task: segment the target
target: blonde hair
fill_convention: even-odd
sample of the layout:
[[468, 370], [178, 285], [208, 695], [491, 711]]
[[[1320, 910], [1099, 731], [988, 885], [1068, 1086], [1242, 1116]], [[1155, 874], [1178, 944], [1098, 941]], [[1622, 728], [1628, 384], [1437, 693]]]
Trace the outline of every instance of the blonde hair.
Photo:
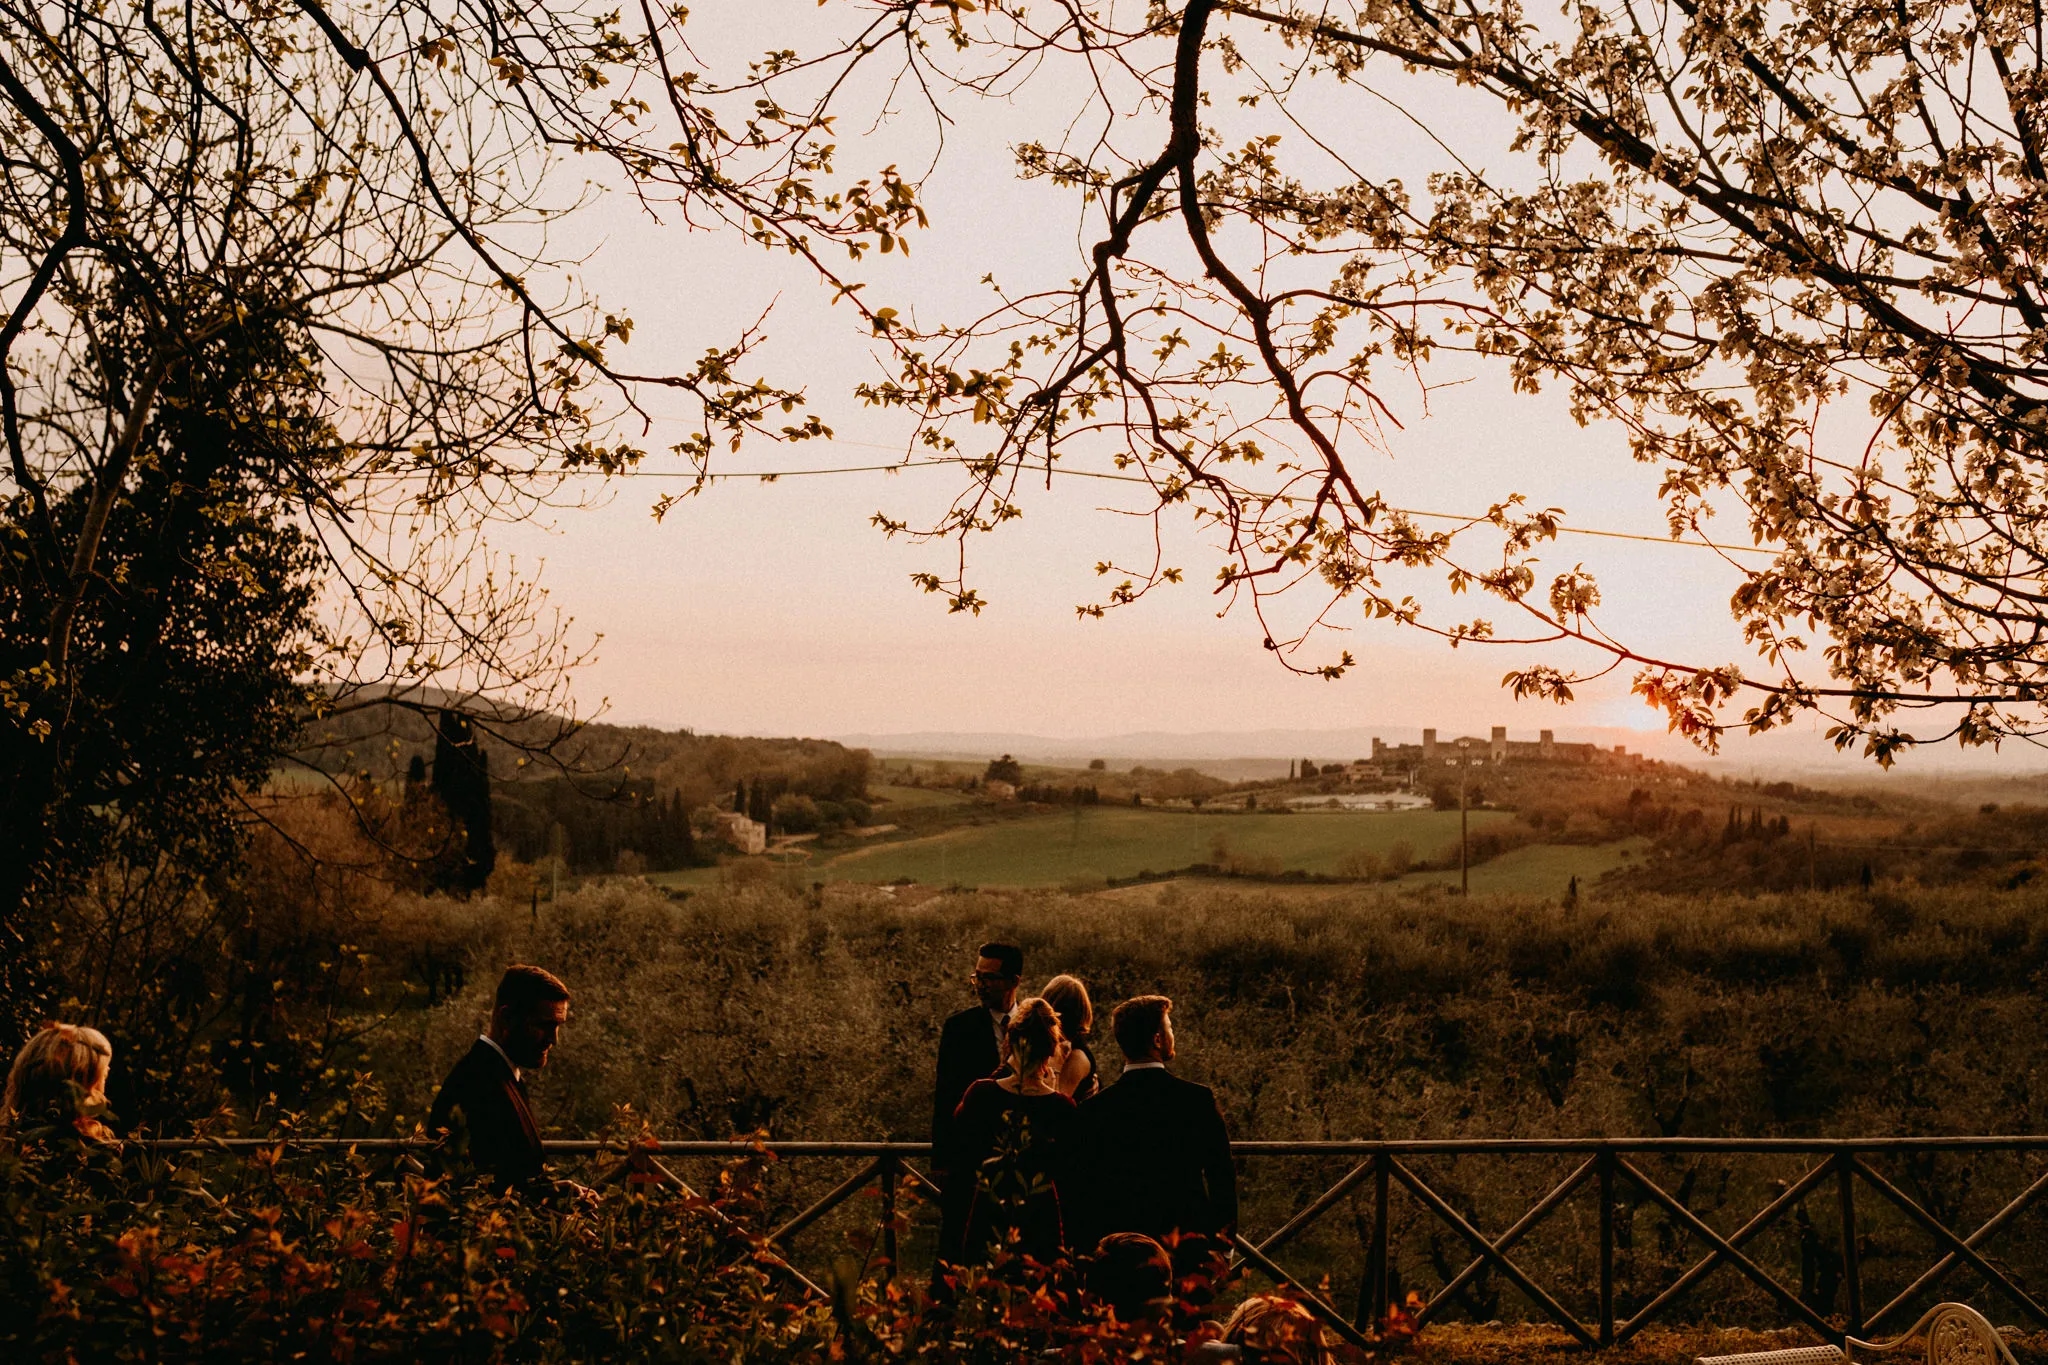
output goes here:
[[1011, 1050], [1016, 1056], [1020, 1076], [1036, 1071], [1052, 1057], [1059, 1035], [1059, 1016], [1044, 998], [1034, 997], [1019, 1002], [1012, 1010], [1007, 1023], [1007, 1039]]
[[1292, 1299], [1262, 1294], [1242, 1301], [1224, 1324], [1222, 1337], [1223, 1342], [1256, 1348], [1262, 1359], [1300, 1365], [1328, 1365], [1330, 1357], [1319, 1321], [1304, 1307]]
[[1079, 1043], [1092, 1035], [1093, 1014], [1092, 1003], [1084, 983], [1073, 975], [1061, 974], [1048, 981], [1039, 995], [1055, 1009], [1060, 1020], [1063, 1033], [1070, 1042]]
[[104, 1102], [104, 1089], [111, 1067], [112, 1045], [101, 1032], [86, 1026], [51, 1022], [33, 1036], [19, 1051], [7, 1078], [4, 1097], [0, 1097], [0, 1126], [17, 1127], [22, 1123], [70, 1126], [80, 1118], [77, 1090], [89, 1100]]

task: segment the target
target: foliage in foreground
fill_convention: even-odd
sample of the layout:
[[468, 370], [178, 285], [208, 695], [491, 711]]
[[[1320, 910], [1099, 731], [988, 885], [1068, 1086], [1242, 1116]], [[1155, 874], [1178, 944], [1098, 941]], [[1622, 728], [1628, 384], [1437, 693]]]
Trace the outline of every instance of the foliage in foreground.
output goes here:
[[[178, 1134], [223, 1102], [264, 1123], [281, 1107], [304, 1112], [303, 1131], [356, 1136], [409, 1133], [451, 1062], [474, 1039], [498, 971], [512, 959], [547, 963], [576, 991], [565, 1042], [532, 1088], [548, 1136], [590, 1136], [624, 1103], [667, 1138], [923, 1138], [936, 1028], [967, 996], [962, 974], [978, 942], [1005, 936], [1024, 945], [1031, 986], [1064, 969], [1085, 977], [1099, 1006], [1147, 990], [1174, 997], [1183, 1073], [1215, 1086], [1239, 1139], [1632, 1135], [1901, 1135], [2039, 1131], [2048, 1069], [2038, 1021], [2048, 964], [2041, 886], [1894, 888], [1882, 894], [1754, 897], [1596, 896], [1577, 905], [1347, 889], [1143, 887], [1107, 895], [979, 892], [921, 900], [883, 888], [807, 887], [735, 878], [678, 902], [634, 880], [587, 888], [554, 901], [420, 897], [338, 879], [294, 884], [282, 863], [190, 919], [156, 927], [144, 953], [112, 913], [78, 947], [78, 1017], [106, 1028], [116, 1044], [114, 1107], [122, 1121]], [[2012, 1157], [1953, 1157], [1884, 1169], [1952, 1227], [1989, 1216], [2039, 1172]], [[1787, 1160], [1677, 1163], [1653, 1170], [1716, 1227], [1735, 1228], [1803, 1169]], [[1508, 1227], [1564, 1168], [1460, 1160], [1424, 1163], [1425, 1173], [1483, 1228]], [[1631, 1196], [1617, 1226], [1617, 1299], [1639, 1305], [1690, 1263], [1691, 1243]], [[1343, 1171], [1307, 1161], [1245, 1161], [1239, 1188], [1248, 1229], [1275, 1229]], [[1330, 1273], [1334, 1302], [1353, 1304], [1368, 1205], [1337, 1209], [1290, 1246], [1290, 1267]], [[1402, 1287], [1443, 1282], [1462, 1264], [1463, 1243], [1411, 1204], [1398, 1204], [1391, 1243]], [[1569, 1284], [1588, 1285], [1590, 1201], [1561, 1210], [1551, 1240], [1524, 1248], [1525, 1266]], [[775, 1165], [752, 1196], [780, 1223], [851, 1172], [826, 1161]], [[1925, 1268], [1919, 1231], [1876, 1210], [1864, 1274], [1900, 1287]], [[1790, 1277], [1826, 1250], [1836, 1213], [1822, 1191], [1803, 1231], [1751, 1250]], [[1781, 1321], [1773, 1304], [1731, 1282], [1687, 1304], [1720, 1323]], [[1481, 1323], [1521, 1312], [1512, 1287], [1484, 1274], [1463, 1290], [1457, 1311]], [[2048, 1262], [2048, 1238], [2025, 1220], [2001, 1237], [1997, 1254], [2029, 1273]], [[932, 1219], [914, 1214], [903, 1235], [906, 1265], [926, 1266]], [[1095, 1049], [1113, 1081], [1115, 1045], [1104, 1038]], [[106, 948], [105, 970], [85, 972], [93, 944]]]
[[[1184, 1350], [1161, 1327], [1121, 1325], [1068, 1276], [1013, 1262], [993, 1270], [944, 1308], [935, 1311], [921, 1288], [881, 1282], [858, 1254], [839, 1259], [830, 1303], [796, 1281], [761, 1237], [753, 1162], [725, 1170], [709, 1198], [680, 1191], [650, 1176], [630, 1174], [604, 1190], [530, 1203], [424, 1173], [413, 1159], [313, 1158], [272, 1148], [245, 1160], [80, 1151], [69, 1143], [0, 1154], [0, 1325], [0, 1355], [12, 1361], [363, 1361], [384, 1360], [758, 1362], [857, 1360], [1007, 1361], [1049, 1354], [1077, 1360], [1178, 1358]], [[1205, 1340], [1218, 1329], [1192, 1316], [1193, 1296], [1179, 1307], [1179, 1334]], [[1190, 1279], [1189, 1288], [1205, 1302], [1207, 1283]]]
[[822, 1339], [819, 1313], [778, 1296], [747, 1244], [684, 1198], [636, 1190], [589, 1208], [538, 1209], [351, 1156], [322, 1166], [266, 1154], [201, 1173], [199, 1164], [70, 1151], [0, 1157], [5, 1187], [5, 1298], [29, 1311], [0, 1314], [0, 1353], [13, 1360], [589, 1358], [631, 1343], [643, 1359], [800, 1358]]

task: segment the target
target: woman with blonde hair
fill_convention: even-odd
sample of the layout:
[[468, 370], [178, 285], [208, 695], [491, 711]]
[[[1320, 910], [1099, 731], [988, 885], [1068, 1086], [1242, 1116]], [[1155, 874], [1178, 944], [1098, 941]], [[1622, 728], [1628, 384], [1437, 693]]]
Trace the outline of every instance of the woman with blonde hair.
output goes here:
[[85, 1025], [48, 1023], [22, 1047], [11, 1068], [0, 1103], [0, 1128], [17, 1134], [26, 1129], [68, 1128], [90, 1142], [113, 1143], [116, 1138], [97, 1116], [107, 1111], [105, 1089], [111, 1068], [112, 1046], [102, 1033]]
[[1062, 973], [1047, 982], [1040, 995], [1057, 1013], [1068, 1050], [1058, 1066], [1056, 1077], [1057, 1088], [1079, 1105], [1101, 1089], [1096, 1066], [1088, 1041], [1092, 1036], [1093, 1014], [1091, 1001], [1085, 985], [1078, 977]]
[[973, 1177], [974, 1183], [962, 1241], [943, 1250], [943, 1259], [962, 1265], [985, 1262], [996, 1248], [1007, 1246], [1041, 1261], [1051, 1261], [1063, 1253], [1064, 1237], [1056, 1175], [1060, 1146], [1076, 1108], [1055, 1084], [1064, 1049], [1057, 1012], [1043, 998], [1019, 1000], [1007, 1019], [1006, 1050], [1010, 1072], [974, 1082], [961, 1100], [949, 1129], [945, 1169]]
[[1329, 1365], [1332, 1356], [1325, 1342], [1322, 1326], [1304, 1306], [1292, 1299], [1274, 1295], [1260, 1295], [1244, 1299], [1224, 1324], [1221, 1341], [1246, 1348], [1260, 1360], [1287, 1365]]

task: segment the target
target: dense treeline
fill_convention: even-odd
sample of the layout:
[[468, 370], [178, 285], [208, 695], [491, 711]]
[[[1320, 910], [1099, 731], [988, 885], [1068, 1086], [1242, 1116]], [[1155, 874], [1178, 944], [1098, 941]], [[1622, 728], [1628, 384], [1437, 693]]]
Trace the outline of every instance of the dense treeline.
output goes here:
[[[690, 731], [588, 724], [553, 745], [546, 763], [531, 758], [539, 733], [562, 722], [545, 717], [503, 726], [476, 727], [468, 766], [489, 774], [491, 798], [487, 821], [513, 858], [532, 864], [561, 858], [565, 870], [580, 874], [686, 868], [710, 858], [693, 818], [710, 809], [742, 810], [781, 832], [800, 833], [866, 822], [871, 758], [832, 741], [698, 735]], [[401, 707], [385, 706], [309, 723], [300, 757], [320, 771], [373, 786], [431, 782], [438, 795], [451, 747], [433, 719]], [[456, 816], [455, 824], [472, 831], [479, 821]], [[472, 851], [469, 866], [482, 863]]]
[[[1088, 978], [1103, 1002], [1153, 988], [1182, 999], [1187, 1066], [1224, 1088], [1240, 1126], [1260, 1137], [1553, 1133], [1729, 1134], [2026, 1130], [2048, 1119], [2032, 1096], [2048, 1044], [2024, 1026], [2048, 977], [2048, 932], [2031, 889], [1989, 897], [1941, 892], [1755, 900], [1649, 897], [1560, 905], [1355, 892], [1317, 895], [1166, 888], [1157, 904], [1020, 892], [958, 895], [900, 908], [880, 889], [787, 890], [768, 880], [703, 893], [682, 904], [624, 882], [567, 897], [532, 924], [520, 913], [481, 923], [471, 950], [483, 964], [519, 954], [557, 964], [597, 1023], [559, 1057], [564, 1087], [547, 1101], [562, 1128], [601, 1124], [613, 1102], [628, 1102], [679, 1134], [919, 1133], [928, 1041], [962, 995], [958, 962], [983, 936], [1011, 935], [1024, 944], [1032, 980], [1070, 969]], [[857, 1057], [882, 1061], [867, 1083], [850, 1092], [830, 1078]], [[388, 1077], [399, 1108], [416, 1113], [434, 1067], [412, 1082]], [[412, 1019], [425, 1048], [458, 1048], [459, 1028], [438, 1044], [431, 1018]], [[639, 1038], [609, 1036], [609, 1020], [648, 1020]], [[480, 1009], [484, 981], [444, 1009]], [[1976, 1081], [1950, 1067], [1974, 1057]]]
[[1025, 764], [1005, 755], [984, 765], [945, 760], [893, 761], [895, 766], [884, 765], [876, 779], [914, 788], [977, 790], [989, 779], [1011, 782], [1019, 802], [1053, 805], [1078, 804], [1187, 801], [1197, 804], [1232, 791], [1232, 784], [1189, 766], [1170, 770], [1138, 764], [1122, 770], [1109, 769], [1101, 760], [1084, 770], [1048, 765]]
[[511, 855], [522, 863], [541, 864], [559, 858], [568, 873], [599, 873], [620, 870], [665, 870], [696, 866], [708, 856], [693, 836], [690, 811], [679, 792], [660, 790], [652, 779], [634, 778], [607, 784], [565, 777], [508, 784], [496, 792], [492, 809], [500, 836]]
[[1844, 818], [1827, 811], [1748, 803], [1736, 793], [1721, 819], [1692, 807], [1662, 821], [1640, 823], [1636, 828], [1654, 838], [1653, 857], [1629, 872], [1627, 886], [1663, 892], [1704, 885], [1763, 891], [1916, 885], [1966, 885], [1994, 890], [2020, 887], [2042, 875], [2042, 850], [2048, 846], [2048, 807], [1986, 805], [1974, 812], [1936, 810], [1913, 818]]
[[386, 1043], [391, 1022], [462, 987], [485, 926], [510, 912], [510, 897], [459, 898], [431, 890], [460, 848], [435, 803], [416, 791], [396, 800], [375, 791], [263, 801], [233, 864], [122, 863], [106, 866], [51, 919], [51, 972], [64, 996], [53, 1016], [91, 1022], [117, 1040], [120, 1055], [108, 1092], [123, 1123], [178, 1132], [222, 1109], [248, 1118], [283, 1111], [305, 1112], [318, 1122], [338, 1121], [376, 1088], [363, 1071], [371, 1044]]
[[[1215, 1085], [1239, 1138], [1920, 1134], [2037, 1131], [2048, 1115], [2048, 1042], [2035, 1026], [2048, 973], [2048, 938], [2036, 893], [1729, 899], [1650, 897], [1561, 905], [1351, 893], [1318, 899], [1168, 888], [1157, 903], [1022, 893], [949, 896], [906, 908], [880, 894], [837, 889], [822, 899], [764, 882], [670, 903], [624, 886], [586, 892], [532, 926], [507, 918], [479, 962], [523, 956], [551, 962], [578, 988], [576, 1038], [538, 1088], [542, 1111], [559, 1132], [587, 1131], [624, 1101], [672, 1136], [921, 1137], [937, 1023], [965, 999], [959, 968], [983, 937], [1012, 936], [1026, 948], [1027, 988], [1062, 969], [1085, 976], [1101, 1009], [1134, 992], [1172, 995], [1184, 1073]], [[1797, 1162], [1692, 1160], [1653, 1167], [1708, 1220], [1730, 1227], [1763, 1205]], [[1424, 1162], [1457, 1204], [1484, 1227], [1506, 1227], [1566, 1163]], [[1987, 1216], [2020, 1187], [2009, 1160], [1900, 1163], [1889, 1174], [1943, 1217]], [[413, 1021], [411, 1083], [390, 1077], [391, 1102], [415, 1115], [482, 1004], [480, 976], [465, 999]], [[1627, 1200], [1622, 1301], [1639, 1304], [1692, 1254], [1645, 1199]], [[1272, 1229], [1343, 1169], [1269, 1160], [1243, 1166], [1248, 1224]], [[1404, 1204], [1396, 1262], [1403, 1282], [1426, 1286], [1462, 1266], [1462, 1241]], [[1329, 1217], [1297, 1254], [1332, 1271], [1341, 1297], [1356, 1280], [1362, 1211]], [[1868, 1210], [1874, 1232], [1864, 1260], [1873, 1285], [1915, 1270], [1920, 1236]], [[1756, 1244], [1792, 1280], [1829, 1253], [1832, 1207], [1816, 1199], [1805, 1236]], [[1528, 1256], [1562, 1275], [1594, 1246], [1586, 1207], [1573, 1206]], [[1509, 1287], [1484, 1275], [1466, 1289], [1462, 1310], [1483, 1320], [1526, 1311]], [[1725, 1284], [1696, 1308], [1730, 1320], [1771, 1311]], [[792, 1171], [775, 1211], [793, 1212], [823, 1173]], [[2048, 1266], [2048, 1251], [2024, 1235], [2003, 1248], [2015, 1264]], [[1096, 1050], [1113, 1076], [1115, 1048], [1105, 1038]]]
[[[594, 1130], [625, 1102], [677, 1135], [919, 1134], [928, 1043], [959, 997], [959, 957], [988, 935], [1022, 941], [1033, 979], [1074, 969], [1103, 1001], [1154, 988], [1181, 999], [1188, 1066], [1223, 1086], [1240, 1127], [1264, 1137], [1563, 1132], [1731, 1134], [2020, 1130], [2048, 1121], [2034, 1096], [2048, 1044], [2028, 1025], [2048, 976], [2042, 893], [1928, 889], [1753, 899], [1613, 895], [1572, 906], [1372, 890], [1151, 889], [1093, 897], [983, 891], [899, 906], [888, 888], [797, 889], [766, 868], [735, 868], [725, 884], [681, 902], [632, 880], [596, 884], [532, 906], [520, 887], [467, 902], [399, 887], [360, 860], [366, 842], [341, 805], [287, 804], [238, 878], [186, 884], [167, 871], [102, 881], [67, 939], [71, 1013], [106, 1028], [122, 1048], [117, 1110], [154, 1124], [270, 1093], [295, 1110], [344, 1097], [350, 1075], [367, 1070], [388, 1098], [377, 1123], [404, 1127], [482, 1013], [497, 966], [520, 957], [552, 965], [577, 989], [577, 1044], [560, 1052], [538, 1102], [559, 1131]], [[850, 1065], [870, 1069], [856, 1089], [832, 1083]]]
[[[1699, 888], [1758, 893], [1959, 885], [1995, 890], [2024, 886], [2044, 873], [2041, 850], [2048, 845], [2048, 806], [1986, 802], [1974, 809], [1811, 789], [1787, 782], [1711, 782], [1697, 779], [1667, 784], [1640, 784], [1623, 780], [1564, 782], [1541, 787], [1509, 768], [1495, 799], [1517, 817], [1473, 834], [1472, 855], [1477, 862], [1532, 843], [1595, 845], [1630, 839], [1647, 840], [1647, 856], [1615, 875], [1614, 889], [1685, 895]], [[1438, 806], [1457, 807], [1455, 788], [1439, 792]]]
[[[550, 776], [564, 768], [574, 773], [651, 779], [661, 789], [678, 791], [690, 807], [720, 802], [736, 781], [763, 778], [781, 782], [783, 789], [822, 799], [842, 800], [864, 795], [873, 763], [867, 752], [819, 739], [701, 735], [687, 729], [672, 730], [591, 722], [576, 725], [569, 736], [551, 744], [546, 764], [531, 761], [531, 743], [563, 726], [560, 716], [541, 716], [480, 729], [478, 743], [490, 756], [491, 769], [501, 783]], [[300, 758], [321, 771], [387, 781], [401, 777], [414, 757], [432, 759], [436, 737], [432, 719], [407, 708], [388, 704], [310, 721], [301, 739]]]

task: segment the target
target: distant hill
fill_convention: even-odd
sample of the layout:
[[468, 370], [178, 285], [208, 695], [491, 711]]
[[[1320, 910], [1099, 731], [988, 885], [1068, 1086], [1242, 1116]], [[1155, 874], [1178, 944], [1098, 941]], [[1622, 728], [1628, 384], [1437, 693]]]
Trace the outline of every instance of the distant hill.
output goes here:
[[[600, 723], [574, 725], [560, 717], [544, 715], [496, 730], [479, 727], [480, 742], [489, 758], [496, 843], [502, 851], [528, 864], [559, 850], [573, 871], [665, 870], [702, 863], [706, 856], [691, 835], [691, 814], [709, 805], [730, 809], [738, 784], [774, 806], [776, 822], [785, 819], [781, 798], [808, 798], [794, 803], [811, 822], [866, 823], [869, 753], [825, 739], [740, 737]], [[373, 783], [398, 784], [416, 757], [430, 770], [436, 743], [431, 718], [409, 707], [381, 703], [346, 715], [308, 722], [298, 759], [330, 775], [366, 775]], [[280, 785], [300, 785], [288, 770], [279, 772]]]
[[[1246, 731], [1137, 731], [1078, 738], [1011, 732], [936, 731], [839, 734], [833, 738], [883, 757], [980, 760], [1007, 753], [1029, 763], [1079, 767], [1098, 757], [1110, 764], [1187, 765], [1232, 781], [1283, 775], [1289, 761], [1305, 757], [1319, 763], [1369, 757], [1374, 736], [1392, 744], [1420, 742], [1420, 727], [1391, 725], [1320, 729], [1269, 729]], [[1754, 737], [1738, 733], [1727, 738], [1719, 755], [1708, 755], [1682, 739], [1661, 731], [1560, 723], [1551, 727], [1558, 741], [1613, 746], [1715, 775], [1736, 778], [1790, 778], [1836, 785], [1848, 780], [1903, 786], [1903, 779], [1955, 781], [1985, 778], [2048, 782], [2048, 754], [2028, 746], [2010, 744], [2003, 750], [1960, 750], [1951, 744], [1906, 753], [1894, 770], [1883, 771], [1853, 750], [1843, 754], [1826, 741], [1817, 723]], [[1492, 722], [1465, 725], [1446, 720], [1439, 737], [1486, 736]], [[1511, 723], [1508, 735], [1517, 740], [1536, 738], [1537, 728]]]
[[[1241, 732], [1135, 732], [1080, 739], [997, 732], [929, 732], [837, 735], [838, 740], [881, 756], [982, 761], [1006, 752], [1025, 762], [1081, 768], [1097, 757], [1118, 768], [1132, 763], [1185, 765], [1230, 781], [1284, 776], [1291, 761], [1305, 758], [1322, 764], [1370, 757], [1375, 736], [1390, 745], [1420, 743], [1420, 727], [1390, 726], [1323, 730], [1265, 730]], [[1558, 728], [1559, 742], [1591, 742], [1607, 749], [1619, 744], [1633, 751], [1684, 763], [1694, 756], [1684, 745], [1668, 742], [1665, 736], [1608, 727]], [[1445, 741], [1464, 735], [1486, 737], [1490, 726], [1459, 727], [1447, 725], [1438, 731]], [[1536, 731], [1514, 727], [1509, 734], [1516, 739], [1536, 739]]]
[[[780, 790], [837, 800], [865, 793], [870, 757], [863, 751], [829, 739], [742, 737], [592, 722], [574, 726], [560, 717], [542, 716], [505, 728], [503, 737], [484, 731], [481, 743], [490, 756], [493, 780], [502, 784], [569, 778], [596, 791], [629, 778], [651, 782], [664, 796], [675, 792], [690, 806], [709, 804], [730, 793], [735, 782], [765, 780]], [[402, 777], [414, 755], [432, 762], [435, 741], [430, 720], [411, 708], [381, 704], [345, 716], [309, 722], [299, 758], [329, 773], [363, 773], [380, 782]], [[554, 751], [544, 761], [531, 751], [552, 742]]]

